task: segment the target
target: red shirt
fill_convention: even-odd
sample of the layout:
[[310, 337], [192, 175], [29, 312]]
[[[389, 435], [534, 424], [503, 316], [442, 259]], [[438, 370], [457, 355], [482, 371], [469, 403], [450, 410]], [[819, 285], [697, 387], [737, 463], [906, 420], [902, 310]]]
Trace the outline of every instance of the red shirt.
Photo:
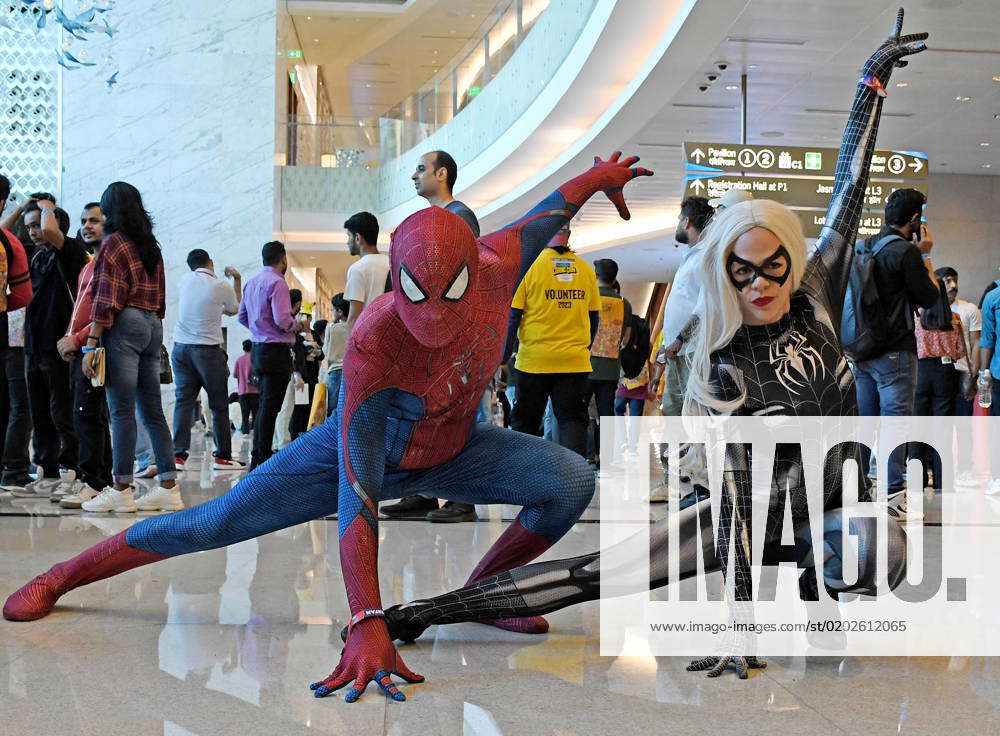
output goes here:
[[67, 335], [74, 336], [78, 350], [82, 348], [86, 343], [89, 330], [93, 297], [91, 289], [96, 259], [92, 259], [82, 268], [78, 280], [78, 290]]
[[152, 275], [147, 273], [134, 244], [119, 232], [105, 237], [95, 262], [92, 286], [92, 304], [90, 321], [109, 328], [114, 322], [118, 313], [128, 306], [154, 312], [162, 319], [165, 314], [165, 283], [162, 257]]
[[10, 231], [4, 230], [5, 235], [11, 247], [11, 257], [6, 264], [7, 268], [6, 311], [12, 311], [25, 307], [32, 299], [32, 290], [29, 267], [25, 251], [19, 240]]

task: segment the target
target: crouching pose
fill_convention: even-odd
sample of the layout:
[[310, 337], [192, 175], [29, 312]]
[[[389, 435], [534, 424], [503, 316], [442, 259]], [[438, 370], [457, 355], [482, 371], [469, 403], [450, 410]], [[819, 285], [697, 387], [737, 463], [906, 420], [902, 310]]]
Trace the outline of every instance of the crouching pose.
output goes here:
[[[688, 386], [688, 412], [743, 415], [848, 416], [857, 414], [853, 377], [838, 339], [853, 250], [885, 91], [893, 67], [906, 65], [902, 57], [924, 50], [926, 33], [901, 36], [903, 13], [900, 9], [894, 32], [865, 63], [837, 162], [834, 190], [820, 238], [809, 257], [798, 218], [781, 204], [763, 199], [744, 202], [719, 212], [703, 234], [699, 275], [704, 302], [692, 334], [692, 368]], [[402, 639], [413, 639], [429, 625], [503, 617], [536, 616], [600, 596], [599, 576], [614, 580], [615, 570], [600, 570], [599, 552], [576, 558], [534, 564], [488, 578], [449, 594], [388, 609], [390, 632]], [[843, 586], [840, 573], [841, 495], [844, 463], [859, 461], [858, 454], [846, 443], [830, 461], [824, 494], [825, 559], [813, 559], [811, 549], [798, 562], [806, 568], [825, 564], [825, 584], [830, 591], [873, 591], [875, 521], [852, 524], [851, 532], [860, 536], [862, 575], [856, 587]], [[722, 504], [719, 527], [727, 534], [734, 525], [736, 586], [750, 579], [739, 566], [749, 561], [749, 475], [738, 469], [725, 477], [733, 504]], [[680, 512], [680, 577], [696, 575], [700, 525], [711, 524], [710, 499]], [[808, 518], [802, 467], [786, 457], [785, 476], [774, 479], [776, 487], [790, 490], [793, 523], [801, 526]], [[667, 585], [669, 539], [666, 520], [651, 529], [651, 586]], [[738, 651], [731, 656], [712, 656], [693, 662], [690, 668], [716, 676], [732, 664], [741, 676], [761, 662]], [[889, 585], [894, 586], [905, 577], [905, 539], [894, 523], [889, 529]], [[726, 568], [710, 546], [701, 551], [708, 571]], [[765, 562], [769, 545], [780, 544], [780, 530], [768, 529], [764, 542]], [[802, 580], [816, 580], [815, 572], [807, 571]], [[719, 537], [724, 549], [730, 541]]]
[[[350, 637], [333, 674], [312, 686], [317, 697], [354, 683], [344, 699], [355, 701], [372, 679], [394, 700], [406, 699], [389, 678], [394, 673], [413, 683], [424, 679], [406, 668], [389, 637], [381, 605], [377, 573], [377, 501], [424, 493], [465, 503], [514, 504], [524, 508], [471, 573], [470, 583], [530, 562], [564, 535], [584, 511], [594, 492], [594, 475], [581, 456], [541, 439], [474, 422], [480, 399], [499, 364], [512, 295], [522, 276], [556, 232], [597, 192], [604, 192], [628, 220], [622, 189], [633, 177], [652, 174], [617, 153], [556, 190], [520, 220], [477, 241], [463, 220], [442, 208], [428, 208], [409, 217], [394, 231], [391, 253], [392, 292], [376, 299], [354, 327], [344, 360], [344, 385], [336, 414], [253, 471], [224, 496], [184, 511], [148, 519], [38, 576], [8, 598], [2, 614], [13, 621], [45, 617], [63, 594], [77, 587], [168, 557], [225, 546], [337, 512], [339, 521], [341, 563], [350, 606]], [[544, 618], [493, 621], [494, 625], [521, 631], [545, 631]]]

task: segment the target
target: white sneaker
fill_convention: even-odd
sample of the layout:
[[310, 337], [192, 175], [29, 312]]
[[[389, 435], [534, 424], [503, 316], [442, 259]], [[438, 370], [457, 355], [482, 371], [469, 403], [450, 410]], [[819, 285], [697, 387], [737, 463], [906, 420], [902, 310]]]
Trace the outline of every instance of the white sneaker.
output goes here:
[[137, 509], [133, 496], [133, 489], [131, 486], [122, 492], [112, 487], [106, 487], [96, 497], [82, 502], [81, 507], [84, 511], [95, 512], [109, 512], [134, 513]]
[[59, 502], [60, 507], [70, 509], [80, 509], [85, 501], [88, 501], [98, 496], [99, 492], [86, 484], [82, 484], [80, 489], [76, 493], [63, 497]]
[[908, 510], [907, 505], [906, 492], [904, 491], [896, 494], [887, 500], [887, 513], [890, 519], [900, 522], [904, 522], [908, 520], [923, 521], [924, 515], [915, 511]]
[[138, 510], [147, 511], [178, 511], [186, 508], [179, 492], [179, 487], [175, 485], [173, 488], [165, 488], [161, 486], [157, 486], [137, 500], [135, 506]]
[[60, 469], [60, 476], [61, 482], [57, 488], [51, 494], [50, 499], [53, 503], [57, 503], [63, 498], [78, 493], [83, 485], [82, 481], [77, 479], [77, 474], [74, 470], [68, 469]]
[[156, 464], [151, 464], [143, 467], [136, 471], [135, 478], [146, 479], [154, 478], [158, 472]]
[[240, 461], [215, 457], [213, 464], [213, 469], [217, 471], [241, 471], [246, 469], [246, 465]]
[[969, 489], [982, 488], [983, 484], [982, 478], [972, 471], [964, 471], [957, 476], [955, 480], [955, 486], [958, 488], [965, 488]]
[[12, 489], [12, 493], [15, 498], [49, 498], [62, 482], [59, 478], [43, 478], [27, 484], [22, 488]]
[[985, 490], [988, 495], [1000, 495], [1000, 478], [993, 478]]
[[651, 492], [649, 499], [649, 503], [664, 503], [669, 501], [669, 490], [666, 483], [663, 483]]

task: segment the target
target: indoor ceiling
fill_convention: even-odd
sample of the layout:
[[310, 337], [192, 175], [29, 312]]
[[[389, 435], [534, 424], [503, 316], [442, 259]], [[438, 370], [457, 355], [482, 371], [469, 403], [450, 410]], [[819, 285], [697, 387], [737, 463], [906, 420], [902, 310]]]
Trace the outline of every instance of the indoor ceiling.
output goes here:
[[390, 109], [426, 82], [475, 38], [486, 17], [499, 5], [505, 6], [510, 0], [431, 0], [344, 2], [317, 0], [302, 2], [286, 1], [292, 26], [284, 43], [303, 52], [302, 62], [321, 67], [326, 93], [336, 116], [359, 118], [377, 117]]
[[[657, 174], [627, 189], [633, 219], [660, 223], [659, 228], [670, 229], [680, 201], [684, 175], [681, 144], [687, 141], [740, 142], [740, 73], [748, 73], [748, 143], [838, 147], [862, 62], [891, 29], [900, 0], [749, 0], [741, 13], [734, 18], [724, 40], [705, 55], [702, 68], [639, 134], [620, 145], [623, 150], [641, 155], [643, 164]], [[929, 49], [893, 74], [878, 137], [878, 147], [927, 152], [932, 173], [992, 174], [1000, 168], [1000, 82], [1000, 21], [998, 0], [908, 0], [903, 33], [930, 30]], [[583, 242], [612, 238], [618, 219], [612, 207], [604, 202], [586, 206], [577, 219], [576, 229]], [[710, 72], [720, 76], [705, 92], [698, 90]], [[720, 60], [729, 64], [723, 73], [714, 66]]]

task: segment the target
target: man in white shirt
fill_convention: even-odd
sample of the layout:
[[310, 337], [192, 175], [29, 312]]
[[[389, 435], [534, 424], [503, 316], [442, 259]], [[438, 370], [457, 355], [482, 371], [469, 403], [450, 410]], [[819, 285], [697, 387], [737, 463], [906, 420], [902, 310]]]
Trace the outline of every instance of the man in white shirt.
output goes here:
[[[958, 298], [959, 283], [957, 271], [951, 267], [936, 268], [935, 274], [945, 285], [952, 312], [958, 314], [961, 320], [966, 356], [954, 362], [954, 367], [957, 372], [956, 391], [953, 407], [955, 416], [972, 416], [977, 385], [976, 382], [980, 365], [979, 344], [982, 327], [982, 319], [980, 309], [974, 304]], [[966, 436], [965, 425], [959, 423], [957, 475], [955, 481], [958, 486], [975, 486], [978, 480], [972, 469], [971, 453], [972, 437]], [[949, 358], [941, 358], [942, 362], [951, 363]]]
[[175, 406], [173, 418], [173, 436], [177, 467], [183, 469], [188, 455], [194, 407], [200, 391], [205, 388], [212, 417], [215, 446], [213, 467], [217, 470], [243, 470], [244, 464], [232, 459], [231, 437], [228, 402], [228, 360], [223, 341], [221, 315], [237, 315], [242, 291], [240, 273], [227, 265], [223, 274], [232, 280], [232, 285], [216, 276], [213, 262], [206, 251], [196, 248], [188, 254], [187, 263], [191, 271], [181, 278], [178, 288], [179, 295], [178, 314], [175, 326], [173, 351], [171, 357], [175, 382]]
[[352, 329], [362, 311], [378, 296], [386, 292], [387, 280], [390, 269], [389, 255], [378, 252], [377, 243], [379, 225], [375, 216], [367, 212], [360, 212], [351, 216], [343, 225], [348, 234], [348, 247], [351, 255], [361, 257], [347, 270], [344, 298], [350, 305], [347, 321], [348, 330]]

